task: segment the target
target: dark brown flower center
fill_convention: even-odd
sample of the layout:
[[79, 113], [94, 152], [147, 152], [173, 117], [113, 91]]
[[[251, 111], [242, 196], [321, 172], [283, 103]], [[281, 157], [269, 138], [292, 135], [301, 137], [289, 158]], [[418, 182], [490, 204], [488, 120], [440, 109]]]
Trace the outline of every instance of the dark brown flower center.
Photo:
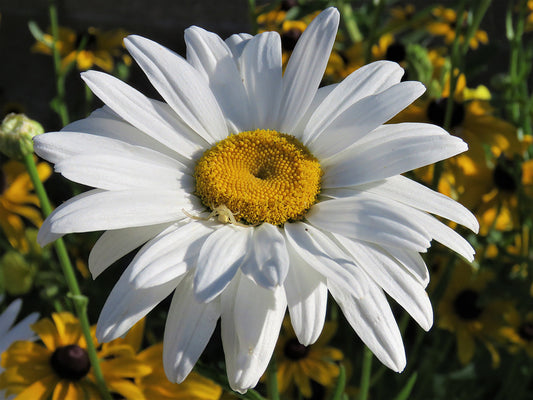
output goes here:
[[66, 379], [75, 381], [80, 379], [87, 375], [91, 366], [87, 351], [79, 346], [77, 345], [69, 345], [65, 346], [59, 347], [53, 353], [50, 361], [53, 368], [59, 377]]
[[465, 289], [458, 294], [453, 302], [453, 306], [456, 313], [460, 318], [467, 320], [474, 320], [478, 318], [481, 314], [483, 310], [478, 304], [479, 294], [473, 290], [469, 289]]
[[284, 349], [284, 353], [286, 357], [294, 361], [306, 358], [309, 352], [309, 347], [305, 346], [298, 342], [297, 338], [292, 338], [285, 343]]
[[[439, 98], [441, 99], [436, 99], [430, 102], [427, 109], [427, 117], [432, 123], [442, 127], [444, 126], [446, 109], [447, 105], [447, 98]], [[458, 127], [464, 121], [465, 113], [464, 106], [461, 104], [454, 101], [452, 111], [451, 124], [450, 128]]]
[[283, 11], [287, 11], [294, 7], [295, 7], [298, 5], [298, 1], [296, 0], [282, 0], [281, 4], [281, 8]]
[[516, 165], [517, 165], [513, 159], [509, 159], [502, 155], [499, 158], [495, 168], [493, 172], [493, 181], [496, 187], [501, 190], [506, 192], [513, 193], [517, 190], [518, 186], [517, 180], [515, 176]]
[[385, 58], [387, 60], [399, 63], [405, 60], [406, 56], [406, 50], [404, 45], [400, 43], [393, 43], [387, 47]]
[[518, 333], [521, 338], [529, 342], [533, 340], [533, 322], [524, 322], [519, 328]]
[[281, 39], [282, 47], [284, 50], [291, 51], [294, 49], [298, 40], [302, 34], [301, 30], [297, 28], [291, 28], [281, 34]]

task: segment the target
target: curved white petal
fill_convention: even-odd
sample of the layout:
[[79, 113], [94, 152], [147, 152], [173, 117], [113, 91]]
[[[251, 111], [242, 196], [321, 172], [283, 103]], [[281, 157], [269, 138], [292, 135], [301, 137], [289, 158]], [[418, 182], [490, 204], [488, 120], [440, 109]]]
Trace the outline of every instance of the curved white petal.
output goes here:
[[171, 223], [158, 224], [138, 227], [109, 230], [103, 233], [93, 246], [89, 255], [88, 264], [89, 270], [91, 273], [94, 280], [108, 267], [121, 258], [166, 229]]
[[227, 133], [225, 121], [220, 108], [214, 96], [199, 73], [182, 57], [161, 45], [140, 36], [132, 35], [124, 39], [125, 46], [143, 70], [152, 84], [176, 113], [188, 126], [208, 143], [211, 144], [226, 137]]
[[181, 225], [174, 225], [162, 232], [143, 246], [132, 261], [132, 283], [135, 288], [145, 288], [159, 285], [183, 274], [195, 266], [199, 250], [208, 236], [214, 231], [212, 223], [204, 222], [186, 222]]
[[272, 288], [276, 286], [282, 285], [287, 275], [289, 267], [289, 257], [284, 237], [279, 228], [267, 223], [263, 223], [259, 227], [253, 228], [252, 243], [250, 247], [250, 253], [248, 259], [241, 265], [241, 271], [255, 282], [260, 285], [266, 288]]
[[428, 285], [430, 278], [429, 272], [424, 260], [421, 255], [417, 252], [412, 250], [407, 249], [403, 249], [391, 247], [383, 247], [383, 250], [389, 254], [402, 264], [404, 268], [410, 272], [417, 281], [421, 283], [424, 288]]
[[199, 251], [194, 281], [196, 301], [203, 302], [207, 302], [211, 301], [225, 289], [237, 271], [244, 261], [249, 251], [252, 228], [243, 228], [231, 225], [225, 225], [215, 230], [206, 240]]
[[248, 41], [240, 59], [241, 76], [248, 96], [251, 111], [254, 117], [252, 122], [254, 128], [271, 129], [277, 130], [277, 126], [279, 107], [282, 90], [282, 71], [281, 40], [279, 34], [275, 32], [265, 32], [254, 37]]
[[[175, 159], [183, 161], [191, 158], [205, 147], [205, 141], [199, 136], [195, 137], [185, 138], [178, 151], [171, 148], [130, 124], [115, 113], [107, 106], [103, 106], [92, 113], [86, 118], [71, 123], [61, 129], [61, 131], [70, 132], [81, 132], [114, 139], [134, 145], [151, 149]], [[169, 121], [173, 120], [170, 116], [175, 113], [166, 103], [154, 100], [150, 100], [151, 106], [158, 110], [157, 113], [168, 116]]]
[[347, 108], [334, 119], [313, 139], [306, 143], [314, 155], [323, 161], [351, 147], [361, 138], [390, 119], [410, 104], [425, 91], [425, 87], [419, 82], [410, 81], [399, 83], [379, 93], [365, 97]]
[[328, 189], [322, 193], [328, 196], [340, 198], [352, 196], [354, 192], [363, 192], [372, 193], [395, 200], [410, 206], [445, 218], [460, 224], [477, 233], [479, 229], [479, 224], [475, 216], [467, 209], [459, 203], [450, 198], [404, 176], [399, 175], [387, 178], [382, 181], [355, 186], [347, 189]]
[[315, 112], [322, 102], [339, 84], [331, 84], [326, 86], [320, 87], [316, 92], [314, 97], [306, 111], [301, 119], [294, 129], [292, 133], [293, 135], [303, 142], [303, 133], [308, 122], [311, 117]]
[[326, 231], [338, 233], [344, 236], [388, 246], [411, 249], [420, 252], [425, 252], [430, 245], [431, 238], [423, 225], [410, 217], [409, 212], [416, 210], [400, 204], [389, 204], [389, 202], [379, 201], [366, 193], [359, 193], [349, 198], [335, 199], [323, 201], [316, 204], [311, 208], [306, 217], [310, 223]]
[[220, 313], [220, 305], [218, 301], [207, 303], [201, 303], [195, 300], [192, 275], [188, 275], [176, 288], [168, 314], [165, 327], [164, 338], [163, 364], [166, 375], [170, 381], [180, 383], [187, 377], [206, 346], [216, 326]]
[[155, 306], [169, 295], [176, 287], [185, 275], [183, 275], [158, 286], [147, 288], [135, 288], [131, 282], [132, 278], [133, 267], [129, 265], [115, 285], [106, 301], [98, 319], [96, 333], [96, 337], [100, 343], [107, 342], [122, 336], [137, 322], [152, 310]]
[[185, 30], [185, 40], [187, 47], [187, 61], [202, 74], [216, 98], [229, 124], [230, 133], [238, 133], [246, 130], [250, 130], [253, 126], [247, 95], [233, 54], [229, 48], [219, 36], [196, 26], [193, 26]]
[[318, 15], [309, 25], [299, 39], [291, 55], [283, 76], [283, 96], [280, 107], [279, 129], [283, 132], [292, 133], [314, 98], [325, 70], [336, 35], [339, 22], [339, 12], [331, 6]]
[[361, 298], [356, 298], [348, 291], [333, 282], [328, 281], [328, 289], [340, 307], [344, 315], [354, 330], [365, 344], [382, 363], [396, 372], [400, 372], [405, 368], [406, 358], [401, 335], [387, 300], [382, 290], [374, 283], [367, 279], [368, 291], [367, 295]]
[[[302, 139], [303, 143], [307, 145], [309, 141], [312, 141], [328, 128], [337, 118], [355, 103], [364, 98], [375, 94], [387, 89], [393, 85], [399, 83], [404, 72], [402, 68], [396, 63], [388, 61], [377, 61], [357, 69], [336, 86], [334, 90], [323, 100], [309, 119], [305, 128]], [[358, 128], [355, 124], [353, 127]]]
[[94, 71], [85, 71], [81, 76], [92, 91], [108, 106], [122, 118], [134, 126], [175, 151], [185, 156], [198, 150], [198, 141], [202, 138], [190, 130], [177, 116], [159, 105], [156, 101], [148, 98], [138, 91], [116, 78], [105, 73]]
[[346, 254], [330, 239], [322, 232], [316, 228], [308, 224], [301, 222], [294, 223], [286, 223], [284, 227], [287, 239], [287, 243], [290, 245], [289, 254], [295, 252], [319, 273], [328, 279], [336, 282], [347, 290], [351, 292], [356, 296], [364, 296], [365, 290], [359, 279], [361, 273], [359, 269], [352, 261], [350, 256]]
[[[61, 173], [66, 179], [96, 188], [108, 190], [121, 190], [150, 189], [159, 190], [163, 188], [167, 190], [185, 190], [190, 193], [194, 192], [194, 178], [189, 174], [181, 171], [182, 167], [176, 161], [174, 166], [161, 165], [150, 159], [143, 158], [140, 153], [128, 155], [122, 153], [102, 154], [84, 154], [73, 156], [54, 165], [55, 172]], [[166, 156], [160, 154], [161, 158]]]
[[388, 124], [379, 127], [359, 141], [356, 145], [321, 163], [324, 171], [322, 188], [346, 187], [376, 181], [436, 162], [466, 151], [468, 146], [460, 138], [449, 135], [446, 131], [436, 125], [414, 123]]
[[306, 346], [313, 344], [319, 337], [322, 331], [326, 317], [328, 293], [326, 283], [326, 279], [305, 262], [295, 251], [290, 251], [290, 268], [284, 286], [292, 326], [300, 343]]
[[[227, 367], [229, 383], [232, 389], [242, 393], [255, 386], [267, 367], [275, 347], [287, 305], [283, 289], [281, 287], [271, 290], [258, 286], [241, 273], [235, 279], [237, 280], [235, 289], [229, 293], [232, 297], [227, 299], [224, 293], [222, 301], [234, 304], [222, 306], [222, 335]], [[234, 324], [232, 333], [227, 324]], [[227, 337], [233, 334], [234, 338]]]
[[433, 322], [433, 310], [429, 297], [425, 291], [423, 285], [418, 282], [398, 261], [374, 245], [362, 243], [357, 241], [348, 239], [340, 235], [334, 235], [337, 239], [350, 253], [359, 266], [365, 270], [369, 276], [408, 312], [424, 330], [428, 331], [431, 327]]
[[72, 198], [57, 208], [44, 222], [39, 232], [37, 240], [43, 246], [56, 238], [56, 234], [61, 234], [125, 228], [130, 227], [150, 225], [179, 220], [184, 217], [182, 209], [191, 209], [197, 200], [180, 191], [160, 190], [153, 190], [149, 191], [139, 190], [105, 191], [94, 189]]
[[231, 51], [233, 55], [236, 60], [240, 57], [248, 41], [254, 36], [247, 33], [241, 33], [239, 34], [234, 34], [227, 38], [225, 41], [226, 44]]

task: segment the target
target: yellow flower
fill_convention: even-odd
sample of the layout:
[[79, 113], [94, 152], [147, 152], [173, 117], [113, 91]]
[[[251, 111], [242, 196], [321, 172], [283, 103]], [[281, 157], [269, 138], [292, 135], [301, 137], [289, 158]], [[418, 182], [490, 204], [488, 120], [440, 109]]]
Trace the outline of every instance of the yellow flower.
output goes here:
[[456, 334], [458, 358], [462, 364], [468, 364], [474, 356], [476, 340], [481, 341], [488, 349], [492, 357], [493, 366], [497, 366], [499, 362], [499, 355], [494, 345], [499, 330], [502, 326], [503, 320], [502, 316], [509, 308], [508, 304], [500, 300], [480, 301], [488, 283], [493, 279], [492, 272], [482, 269], [475, 273], [472, 267], [468, 264], [461, 262], [454, 267], [451, 279], [437, 309], [437, 325], [441, 328]]
[[[114, 59], [123, 56], [122, 52], [123, 46], [123, 38], [129, 34], [126, 30], [118, 29], [107, 31], [102, 31], [93, 27], [88, 28], [87, 32], [82, 34], [77, 34], [74, 30], [64, 27], [60, 27], [58, 37], [57, 45], [61, 58], [62, 69], [75, 62], [79, 71], [84, 71], [96, 66], [107, 72], [112, 72], [115, 64]], [[53, 54], [52, 53], [53, 36], [49, 33], [43, 36], [43, 42], [37, 42], [32, 48], [33, 51], [49, 55]], [[84, 48], [80, 50], [78, 48], [85, 36], [87, 38], [86, 43]], [[128, 65], [128, 59], [124, 61]]]
[[[18, 250], [25, 252], [29, 251], [29, 245], [25, 235], [25, 225], [22, 217], [28, 220], [36, 226], [40, 227], [42, 223], [42, 218], [38, 209], [39, 201], [36, 195], [31, 192], [33, 188], [30, 178], [23, 164], [15, 161], [9, 161], [4, 164], [0, 170], [0, 225], [11, 245]], [[37, 170], [39, 175], [39, 179], [44, 182], [50, 175], [52, 171], [50, 166], [46, 162], [42, 162], [37, 165]]]
[[[52, 313], [52, 319], [45, 318], [32, 325], [32, 329], [37, 333], [43, 344], [26, 341], [16, 341], [2, 355], [2, 366], [6, 369], [0, 377], [0, 389], [5, 389], [7, 395], [16, 395], [15, 400], [45, 400], [49, 398], [70, 400], [87, 399], [100, 399], [88, 355], [86, 350], [87, 346], [79, 322], [75, 316], [68, 312]], [[119, 339], [103, 345], [98, 351], [102, 372], [109, 390], [127, 399], [144, 400], [142, 392], [132, 381], [149, 373], [151, 368], [135, 358], [135, 350], [128, 342], [128, 337]]]
[[148, 348], [140, 353], [137, 358], [139, 360], [152, 368], [152, 372], [148, 375], [141, 377], [136, 380], [137, 385], [142, 391], [146, 399], [155, 400], [218, 400], [222, 394], [222, 389], [219, 385], [195, 372], [190, 373], [188, 377], [180, 384], [173, 383], [168, 380], [165, 374], [162, 363], [163, 353], [163, 344], [159, 343]]
[[388, 33], [379, 38], [377, 44], [373, 45], [371, 50], [372, 52], [373, 60], [387, 60], [396, 62], [405, 67], [406, 49], [404, 45], [396, 41], [393, 35]]
[[287, 319], [283, 323], [284, 330], [276, 346], [275, 356], [277, 363], [277, 379], [280, 392], [286, 392], [295, 385], [304, 397], [312, 397], [311, 379], [323, 386], [327, 387], [333, 385], [339, 373], [339, 367], [336, 363], [343, 359], [343, 353], [339, 350], [335, 348], [327, 346], [327, 344], [336, 332], [336, 324], [332, 322], [326, 322], [321, 335], [317, 341], [313, 345], [307, 346], [300, 344]]
[[[435, 21], [428, 23], [426, 28], [429, 33], [435, 36], [442, 36], [446, 44], [451, 44], [455, 39], [457, 23], [466, 24], [467, 12], [464, 13], [460, 21], [458, 19], [456, 11], [452, 9], [439, 6], [432, 11], [435, 18]], [[488, 44], [488, 37], [486, 32], [482, 30], [477, 30], [474, 34], [469, 43], [470, 48], [477, 49], [480, 43], [483, 44]], [[464, 38], [461, 34], [460, 41], [463, 42]]]

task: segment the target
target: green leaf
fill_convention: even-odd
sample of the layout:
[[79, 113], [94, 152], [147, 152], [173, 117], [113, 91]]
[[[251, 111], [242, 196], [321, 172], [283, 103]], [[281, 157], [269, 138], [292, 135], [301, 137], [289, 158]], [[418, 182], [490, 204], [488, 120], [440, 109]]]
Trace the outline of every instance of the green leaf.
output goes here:
[[394, 400], [408, 400], [410, 395], [418, 376], [417, 372], [414, 372], [409, 379], [404, 387], [400, 392], [395, 398]]
[[346, 383], [346, 372], [344, 367], [342, 363], [339, 366], [339, 375], [333, 392], [331, 398], [331, 400], [342, 400], [344, 397], [344, 391]]

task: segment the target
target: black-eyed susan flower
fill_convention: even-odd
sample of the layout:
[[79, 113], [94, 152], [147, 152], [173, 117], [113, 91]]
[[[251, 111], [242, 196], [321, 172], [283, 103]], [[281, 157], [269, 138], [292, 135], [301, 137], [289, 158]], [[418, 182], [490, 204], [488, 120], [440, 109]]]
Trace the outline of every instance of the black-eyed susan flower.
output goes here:
[[[87, 32], [79, 33], [67, 27], [59, 27], [56, 45], [60, 55], [62, 68], [65, 68], [74, 62], [80, 71], [84, 71], [96, 66], [107, 72], [113, 71], [115, 64], [115, 60], [123, 57], [123, 39], [128, 33], [122, 29], [118, 29], [105, 31], [92, 27], [88, 28]], [[43, 41], [35, 43], [31, 50], [40, 53], [50, 55], [52, 54], [53, 40], [53, 36], [49, 33], [43, 35]], [[85, 46], [81, 49], [77, 48], [82, 44], [82, 40], [85, 40]], [[130, 62], [129, 58], [123, 59], [126, 64]]]
[[[36, 195], [32, 193], [33, 185], [24, 165], [16, 161], [9, 161], [0, 167], [0, 225], [4, 233], [12, 246], [21, 251], [26, 252], [29, 248], [29, 244], [25, 235], [25, 220], [27, 220], [39, 228], [42, 222], [42, 218], [38, 208], [39, 201]], [[39, 175], [39, 179], [44, 182], [50, 176], [52, 171], [50, 166], [45, 162], [40, 162], [37, 166], [37, 170]]]
[[277, 364], [277, 381], [280, 392], [285, 393], [294, 388], [306, 398], [312, 398], [312, 380], [325, 387], [329, 387], [334, 384], [339, 374], [338, 362], [343, 359], [343, 352], [328, 345], [336, 331], [336, 324], [332, 322], [326, 322], [319, 338], [313, 345], [306, 346], [301, 344], [292, 329], [287, 319], [284, 324], [283, 331], [276, 346], [275, 356]]
[[[16, 395], [15, 400], [45, 400], [49, 397], [68, 400], [89, 399], [101, 399], [96, 386], [80, 325], [76, 317], [67, 312], [52, 313], [52, 319], [46, 318], [40, 320], [31, 326], [42, 342], [42, 344], [29, 341], [16, 341], [2, 354], [2, 366], [5, 370], [0, 377], [0, 389], [4, 389], [7, 395]], [[110, 390], [125, 399], [136, 400], [145, 399], [141, 391], [132, 381], [136, 378], [146, 375], [152, 371], [150, 367], [135, 359], [135, 352], [132, 346], [125, 344], [122, 338], [101, 347], [98, 353], [105, 381]]]
[[495, 346], [500, 329], [504, 324], [504, 315], [511, 305], [501, 299], [482, 300], [488, 284], [494, 278], [494, 274], [490, 271], [482, 268], [477, 272], [469, 265], [465, 263], [458, 263], [454, 268], [451, 279], [437, 309], [437, 325], [441, 328], [454, 333], [456, 337], [457, 349], [457, 354], [461, 363], [466, 364], [472, 360], [476, 347], [476, 341], [482, 342], [489, 351], [494, 365], [499, 364], [499, 355]]
[[501, 327], [500, 332], [501, 336], [506, 339], [509, 350], [514, 353], [522, 349], [529, 357], [533, 358], [533, 313], [530, 312], [523, 315], [516, 310], [512, 310], [506, 314], [505, 319], [509, 326]]
[[433, 238], [472, 261], [474, 251], [467, 241], [430, 214], [436, 214], [477, 230], [476, 218], [458, 203], [400, 175], [404, 172], [464, 152], [467, 144], [433, 124], [383, 124], [424, 92], [420, 82], [399, 82], [404, 71], [396, 63], [380, 61], [359, 69], [339, 84], [318, 89], [338, 30], [339, 12], [331, 7], [314, 19], [299, 39], [283, 74], [281, 39], [275, 31], [256, 35], [234, 35], [225, 41], [217, 35], [194, 26], [186, 30], [187, 60], [150, 40], [135, 35], [125, 39], [126, 46], [166, 102], [154, 101], [111, 75], [93, 71], [83, 73], [83, 79], [107, 106], [57, 132], [36, 137], [36, 153], [55, 163], [56, 170], [70, 179], [96, 188], [61, 204], [45, 222], [37, 239], [44, 245], [67, 233], [106, 230], [91, 252], [88, 265], [94, 277], [128, 252], [144, 244], [111, 293], [101, 313], [96, 334], [103, 343], [119, 337], [167, 296], [174, 292], [165, 330], [163, 359], [167, 377], [180, 383], [186, 378], [208, 342], [219, 319], [230, 387], [241, 392], [255, 386], [269, 363], [287, 307], [297, 339], [306, 347], [318, 340], [324, 324], [328, 292], [334, 297], [352, 327], [383, 363], [397, 372], [404, 368], [406, 361], [401, 336], [384, 291], [400, 303], [425, 330], [432, 326], [432, 307], [424, 289], [430, 277], [419, 253], [427, 250]]
[[140, 387], [146, 399], [155, 400], [218, 400], [222, 394], [222, 388], [210, 379], [206, 378], [195, 372], [191, 372], [187, 378], [180, 384], [170, 382], [167, 378], [164, 371], [162, 362], [163, 352], [163, 343], [159, 343], [148, 348], [139, 353], [137, 358], [144, 363], [152, 368], [151, 373], [136, 380], [137, 385]]

